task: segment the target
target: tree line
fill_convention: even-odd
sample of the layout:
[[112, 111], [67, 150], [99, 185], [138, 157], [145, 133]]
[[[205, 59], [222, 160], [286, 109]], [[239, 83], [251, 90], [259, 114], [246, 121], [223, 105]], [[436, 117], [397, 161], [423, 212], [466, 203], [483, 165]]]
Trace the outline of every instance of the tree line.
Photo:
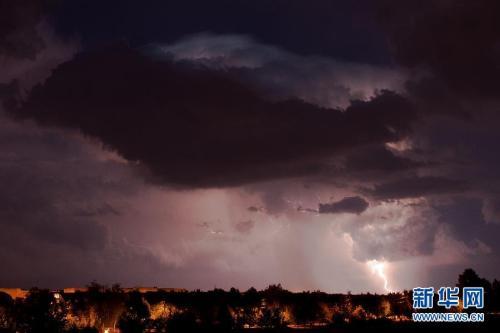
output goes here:
[[[126, 293], [119, 285], [107, 286], [92, 282], [85, 291], [71, 293], [57, 292], [35, 288], [31, 289], [26, 297], [13, 299], [7, 293], [0, 293], [0, 333], [79, 332], [129, 332], [227, 332], [247, 329], [284, 330], [291, 327], [302, 328], [324, 328], [354, 325], [364, 322], [401, 322], [408, 321], [413, 311], [411, 291], [396, 292], [384, 295], [372, 294], [330, 294], [319, 291], [307, 292], [290, 292], [279, 285], [272, 285], [261, 291], [251, 288], [243, 292], [233, 288], [228, 291], [223, 290], [172, 292], [167, 291], [141, 292], [137, 290]], [[492, 282], [480, 277], [471, 269], [466, 269], [458, 278], [457, 286], [481, 286], [485, 288], [485, 312], [500, 312], [500, 284], [497, 279]]]

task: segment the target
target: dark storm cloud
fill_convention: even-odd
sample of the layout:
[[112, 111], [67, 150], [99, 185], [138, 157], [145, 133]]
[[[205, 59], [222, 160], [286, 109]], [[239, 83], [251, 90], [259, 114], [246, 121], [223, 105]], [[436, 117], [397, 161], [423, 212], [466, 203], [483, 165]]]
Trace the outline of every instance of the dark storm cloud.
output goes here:
[[36, 56], [45, 46], [43, 38], [38, 30], [39, 23], [43, 20], [44, 16], [49, 9], [54, 6], [56, 1], [52, 0], [18, 0], [16, 1], [0, 0], [0, 55], [24, 59], [29, 59], [33, 60]]
[[146, 271], [159, 272], [164, 268], [160, 260], [143, 248], [138, 248], [124, 242], [111, 227], [113, 219], [120, 220], [120, 228], [124, 227], [125, 219], [121, 216], [124, 206], [121, 201], [135, 193], [141, 185], [134, 180], [127, 165], [111, 159], [99, 149], [72, 132], [39, 128], [30, 122], [16, 123], [0, 112], [0, 265], [3, 269], [0, 275], [0, 285], [27, 288], [34, 286], [58, 288], [68, 285], [83, 285], [96, 278], [109, 283], [119, 280], [124, 282], [131, 277], [129, 270], [137, 268], [135, 278], [139, 279]]
[[[187, 283], [191, 287], [212, 286], [228, 275], [214, 267], [235, 268], [246, 266], [238, 280], [256, 283], [285, 272], [273, 262], [266, 266], [269, 252], [280, 250], [286, 263], [295, 248], [289, 271], [326, 276], [307, 264], [336, 256], [354, 257], [357, 261], [421, 259], [439, 265], [446, 260], [469, 260], [483, 266], [498, 261], [499, 208], [498, 103], [490, 100], [500, 88], [498, 4], [494, 1], [405, 1], [381, 0], [384, 37], [372, 21], [367, 2], [282, 0], [272, 1], [221, 0], [209, 1], [65, 1], [54, 16], [55, 35], [39, 29], [48, 12], [45, 2], [21, 0], [13, 3], [0, 2], [0, 57], [11, 59], [0, 75], [0, 97], [12, 115], [24, 122], [0, 121], [0, 262], [10, 273], [0, 276], [0, 284], [83, 284], [96, 276], [108, 282]], [[332, 228], [352, 238], [352, 252], [313, 252], [310, 245], [343, 244], [341, 240], [317, 239]], [[195, 188], [246, 185], [240, 189], [177, 191], [143, 184], [134, 172], [136, 166], [157, 183]], [[87, 52], [58, 67], [46, 82], [42, 82], [54, 66], [72, 57], [76, 47], [63, 48], [67, 41], [59, 36], [81, 35]], [[129, 161], [94, 147], [92, 153], [84, 152], [85, 141], [73, 128]], [[123, 38], [141, 50], [121, 46], [99, 50], [99, 44]], [[395, 66], [390, 68], [366, 64], [388, 63], [384, 39], [390, 42]], [[164, 53], [154, 59], [144, 51], [153, 45]], [[292, 222], [335, 219], [335, 224]], [[34, 126], [28, 119], [64, 130]], [[32, 67], [45, 54], [52, 61]], [[255, 272], [257, 267], [267, 267], [266, 278]], [[343, 199], [333, 203], [320, 199], [332, 196]]]
[[485, 222], [489, 223], [493, 223], [500, 224], [500, 199], [496, 198], [488, 198], [484, 200], [483, 201], [482, 214], [485, 221]]
[[347, 172], [356, 172], [362, 174], [368, 174], [372, 172], [393, 172], [411, 170], [424, 165], [423, 163], [414, 160], [403, 156], [398, 156], [393, 153], [383, 145], [372, 145], [351, 151], [347, 155], [346, 153], [344, 166]]
[[411, 104], [403, 97], [388, 91], [383, 91], [369, 101], [355, 101], [344, 111], [320, 108], [297, 100], [270, 102], [251, 89], [227, 77], [227, 73], [194, 66], [188, 63], [152, 60], [127, 47], [119, 46], [104, 51], [80, 55], [73, 60], [59, 66], [45, 83], [34, 88], [21, 109], [11, 111], [17, 118], [35, 118], [39, 123], [80, 129], [84, 134], [98, 138], [108, 147], [117, 151], [128, 160], [142, 162], [158, 181], [186, 186], [220, 186], [235, 185], [267, 179], [308, 175], [318, 172], [326, 167], [325, 161], [333, 154], [352, 147], [397, 140], [410, 132], [415, 115]]
[[491, 231], [495, 229], [487, 225], [486, 224], [481, 213], [482, 202], [476, 198], [469, 198], [461, 196], [451, 197], [448, 203], [442, 204], [436, 204], [435, 208], [438, 213], [439, 222], [446, 223], [452, 226], [452, 232], [454, 232], [458, 239], [469, 242], [479, 238], [484, 239], [484, 236], [488, 234], [483, 232], [489, 229]]
[[1, 83], [0, 86], [0, 100], [3, 100], [17, 94], [18, 90], [17, 86], [15, 82], [16, 81], [13, 81], [9, 83]]
[[498, 258], [498, 253], [500, 250], [500, 245], [498, 242], [498, 236], [500, 233], [500, 225], [496, 223], [486, 223], [483, 204], [479, 198], [468, 196], [453, 196], [445, 203], [435, 203], [434, 208], [437, 214], [440, 223], [445, 224], [449, 226], [449, 232], [454, 238], [459, 240], [471, 248], [476, 250], [471, 255], [480, 255], [480, 259], [476, 257], [474, 261], [481, 265], [488, 267], [489, 272], [493, 270], [487, 265], [494, 265]]
[[334, 214], [345, 213], [360, 214], [368, 208], [369, 204], [366, 200], [358, 196], [352, 197], [346, 197], [337, 202], [327, 203], [320, 203], [318, 212], [321, 214]]
[[79, 210], [75, 213], [76, 216], [89, 217], [100, 216], [111, 215], [115, 215], [119, 216], [120, 212], [115, 209], [114, 207], [107, 203], [103, 203], [103, 204], [97, 207], [86, 207]]
[[154, 277], [161, 275], [164, 280], [169, 278], [168, 268], [151, 252], [138, 249], [122, 243], [114, 243], [102, 248], [79, 248], [63, 242], [47, 242], [33, 234], [26, 233], [9, 225], [2, 230], [6, 231], [0, 234], [0, 262], [5, 269], [0, 277], [0, 283], [3, 287], [28, 288], [36, 287], [55, 289], [70, 286], [83, 286], [95, 279], [107, 284], [115, 283], [118, 279], [124, 285], [149, 284], [144, 278], [145, 276]]
[[495, 0], [461, 1], [440, 0], [424, 2], [416, 0], [406, 1], [380, 0], [381, 8], [380, 14], [382, 23], [388, 33], [392, 51], [397, 61], [406, 66], [413, 67], [422, 66], [427, 68], [454, 91], [471, 96], [480, 96], [495, 97], [500, 87], [500, 22], [497, 14], [500, 10], [500, 3]]
[[[4, 230], [28, 235], [43, 243], [87, 250], [101, 250], [107, 245], [109, 236], [108, 228], [100, 222], [103, 216], [118, 213], [111, 203], [105, 202], [108, 198], [104, 193], [120, 186], [118, 181], [106, 175], [110, 167], [119, 179], [120, 166], [110, 163], [93, 161], [81, 141], [65, 136], [64, 132], [37, 129], [27, 124], [14, 124], [0, 112], [0, 183], [2, 187], [0, 194], [0, 227]], [[98, 172], [98, 176], [91, 175]]]
[[9, 83], [0, 83], [0, 103], [4, 106], [9, 109], [18, 107], [19, 102], [20, 98], [20, 91], [18, 83], [16, 80], [13, 80]]
[[442, 177], [427, 176], [423, 177], [414, 176], [407, 178], [403, 178], [376, 185], [373, 190], [369, 190], [368, 193], [379, 199], [393, 199], [412, 198], [424, 196], [443, 195], [463, 192], [463, 191], [467, 190], [467, 183], [461, 180], [450, 179]]

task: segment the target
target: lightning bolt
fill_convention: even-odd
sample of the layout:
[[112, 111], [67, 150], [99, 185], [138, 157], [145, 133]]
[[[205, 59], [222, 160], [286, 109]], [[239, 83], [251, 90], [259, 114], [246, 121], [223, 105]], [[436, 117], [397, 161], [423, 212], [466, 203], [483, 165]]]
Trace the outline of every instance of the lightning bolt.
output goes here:
[[373, 274], [375, 274], [383, 280], [384, 284], [384, 288], [387, 292], [391, 292], [391, 291], [388, 287], [388, 279], [385, 270], [386, 265], [385, 262], [380, 262], [377, 260], [371, 260], [367, 262], [367, 264], [370, 268], [371, 269]]

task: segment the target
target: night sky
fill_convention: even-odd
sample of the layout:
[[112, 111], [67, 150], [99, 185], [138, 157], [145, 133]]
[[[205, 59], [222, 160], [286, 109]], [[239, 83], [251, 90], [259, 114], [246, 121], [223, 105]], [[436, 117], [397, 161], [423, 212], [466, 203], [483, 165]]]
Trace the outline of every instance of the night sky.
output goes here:
[[0, 0], [0, 287], [50, 287], [83, 286], [93, 280], [130, 286], [158, 286], [194, 289], [263, 287], [276, 282], [291, 290], [322, 290], [330, 292], [381, 292], [424, 286], [453, 285], [459, 273], [470, 266], [486, 278], [500, 277], [500, 21], [498, 0], [406, 0], [188, 0], [178, 1]]

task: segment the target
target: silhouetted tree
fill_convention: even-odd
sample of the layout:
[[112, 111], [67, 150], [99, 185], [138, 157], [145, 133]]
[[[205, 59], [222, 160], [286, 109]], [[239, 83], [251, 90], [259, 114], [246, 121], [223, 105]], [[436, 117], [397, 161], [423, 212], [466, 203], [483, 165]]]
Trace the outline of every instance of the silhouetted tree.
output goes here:
[[145, 331], [150, 315], [150, 311], [149, 306], [143, 299], [141, 293], [137, 291], [133, 291], [127, 295], [127, 300], [125, 306], [126, 310], [122, 314], [119, 319], [118, 326], [122, 332], [127, 333], [141, 333]]
[[262, 313], [262, 315], [259, 321], [259, 326], [265, 328], [280, 328], [285, 326], [285, 322], [281, 310], [278, 308], [265, 308]]
[[457, 286], [461, 288], [466, 287], [484, 287], [485, 291], [490, 291], [491, 289], [491, 285], [489, 281], [487, 279], [481, 278], [478, 275], [473, 269], [467, 268], [469, 269], [465, 269], [463, 273], [459, 275], [458, 280]]
[[0, 292], [0, 333], [14, 332], [15, 326], [15, 320], [16, 322], [15, 313], [14, 300], [6, 293]]
[[199, 331], [200, 327], [196, 316], [194, 312], [187, 310], [173, 315], [166, 323], [167, 327], [166, 326], [166, 331], [170, 333], [194, 333]]
[[405, 291], [398, 293], [390, 293], [388, 297], [390, 301], [389, 305], [390, 305], [389, 313], [386, 311], [384, 311], [383, 315], [387, 315], [391, 313], [395, 315], [402, 316], [410, 317], [413, 310], [412, 299], [412, 295], [409, 291]]
[[[294, 293], [288, 291], [280, 285], [272, 285], [261, 291], [252, 288], [242, 293], [234, 287], [228, 291], [216, 289], [210, 291], [174, 292], [163, 291], [143, 293], [136, 291], [126, 293], [118, 285], [108, 288], [94, 282], [89, 285], [88, 291], [63, 294], [63, 298], [54, 298], [53, 294], [46, 290], [32, 289], [26, 299], [13, 299], [5, 293], [0, 293], [0, 333], [95, 333], [102, 330], [103, 326], [110, 327], [118, 326], [123, 333], [155, 332], [160, 333], [222, 332], [239, 331], [249, 326], [253, 328], [258, 325], [266, 331], [287, 330], [286, 324], [303, 324], [328, 323], [332, 325], [343, 325], [339, 329], [348, 331], [369, 325], [374, 321], [395, 324], [387, 317], [393, 315], [402, 315], [410, 317], [412, 312], [411, 292], [407, 291], [385, 295], [369, 294], [348, 295], [336, 294], [327, 294], [319, 291]], [[485, 288], [485, 312], [500, 310], [500, 283], [497, 279], [492, 282], [480, 277], [473, 269], [466, 269], [458, 278], [457, 287], [478, 286]]]
[[154, 320], [150, 321], [149, 326], [150, 330], [154, 332], [163, 333], [167, 332], [168, 323], [169, 319], [162, 317], [163, 318], [158, 318]]
[[69, 333], [99, 333], [99, 331], [97, 328], [93, 327], [86, 327], [80, 328], [73, 326], [66, 331], [64, 332]]
[[457, 285], [460, 289], [460, 293], [462, 293], [462, 287], [483, 287], [485, 294], [485, 298], [484, 302], [485, 306], [489, 311], [491, 308], [491, 304], [493, 303], [492, 298], [492, 288], [491, 284], [487, 279], [479, 277], [479, 276], [472, 268], [465, 269], [463, 273], [459, 275]]
[[324, 315], [323, 310], [318, 302], [317, 298], [315, 293], [303, 292], [304, 293], [297, 294], [295, 298], [294, 297], [293, 316], [298, 324], [306, 324], [319, 321]]
[[349, 321], [351, 319], [354, 308], [352, 302], [352, 298], [349, 292], [348, 295], [343, 296], [341, 302], [337, 304], [334, 310], [334, 312], [332, 316], [332, 321], [334, 325], [342, 325]]
[[490, 306], [491, 304], [491, 309], [495, 311], [499, 311], [500, 309], [500, 281], [499, 281], [496, 279], [494, 279], [492, 284], [491, 297], [491, 301]]
[[235, 327], [235, 322], [232, 317], [227, 306], [228, 305], [220, 305], [216, 311], [216, 314], [214, 320], [213, 325], [218, 332], [227, 332], [231, 330]]
[[47, 290], [42, 290], [34, 288], [30, 290], [28, 295], [21, 304], [21, 308], [19, 309], [18, 326], [18, 330], [24, 333], [31, 333], [50, 332], [52, 333], [63, 332], [65, 321], [66, 311], [64, 305], [56, 301], [51, 293]]
[[125, 311], [125, 295], [118, 285], [116, 285], [112, 288], [108, 288], [93, 281], [88, 287], [87, 300], [89, 306], [94, 310], [97, 315], [97, 321], [96, 326], [99, 328], [106, 326], [114, 327], [123, 311]]

